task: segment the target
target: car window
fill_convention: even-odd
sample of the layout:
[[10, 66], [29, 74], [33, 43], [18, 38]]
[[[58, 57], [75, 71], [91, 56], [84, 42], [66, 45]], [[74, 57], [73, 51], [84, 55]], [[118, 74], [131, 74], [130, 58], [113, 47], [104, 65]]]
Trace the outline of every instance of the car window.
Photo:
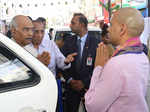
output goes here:
[[34, 85], [38, 83], [40, 78], [39, 77], [34, 71], [25, 64], [24, 63], [18, 56], [5, 46], [1, 43], [0, 44], [0, 93], [2, 89], [3, 90], [7, 90], [16, 89], [19, 87], [20, 88], [31, 86]]
[[101, 32], [99, 31], [88, 31], [88, 34], [92, 36], [93, 37], [95, 37], [100, 43], [101, 39]]
[[70, 31], [56, 31], [55, 40], [62, 38], [64, 36], [68, 37], [73, 35], [75, 34]]
[[[56, 31], [55, 40], [56, 40], [63, 37], [64, 36], [68, 37], [74, 35], [76, 35], [70, 31]], [[95, 37], [100, 43], [101, 39], [101, 31], [88, 31], [88, 34], [92, 36], [93, 37]]]
[[[28, 68], [21, 62], [17, 59], [12, 60], [8, 60], [5, 56], [4, 58], [4, 62], [1, 61], [0, 64], [0, 81], [1, 81], [0, 83], [5, 83], [18, 81], [22, 80], [26, 80], [27, 79], [31, 77], [28, 75], [29, 68]], [[3, 57], [2, 54], [1, 57]]]

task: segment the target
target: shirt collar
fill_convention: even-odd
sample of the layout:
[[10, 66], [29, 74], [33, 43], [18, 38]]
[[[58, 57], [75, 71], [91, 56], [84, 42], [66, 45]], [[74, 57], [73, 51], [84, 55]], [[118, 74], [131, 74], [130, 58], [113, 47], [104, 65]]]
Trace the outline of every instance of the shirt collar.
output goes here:
[[45, 48], [46, 46], [46, 44], [43, 37], [41, 44], [38, 46]]
[[15, 42], [16, 42], [14, 38], [12, 36], [11, 40]]
[[[39, 47], [45, 48], [46, 46], [46, 45], [42, 39], [41, 45], [40, 43]], [[34, 47], [33, 43], [28, 44], [33, 47], [34, 49]]]
[[80, 39], [82, 40], [80, 41], [85, 43], [88, 33], [85, 34], [85, 35], [80, 38], [78, 35], [78, 39]]

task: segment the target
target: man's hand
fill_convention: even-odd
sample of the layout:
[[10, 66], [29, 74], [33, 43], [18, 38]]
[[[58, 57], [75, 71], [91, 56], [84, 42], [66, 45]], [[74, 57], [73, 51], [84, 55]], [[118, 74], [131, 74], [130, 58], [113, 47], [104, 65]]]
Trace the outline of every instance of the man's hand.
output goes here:
[[74, 56], [78, 55], [76, 54], [78, 53], [71, 53], [73, 54], [69, 54], [66, 58], [64, 62], [66, 64], [68, 64], [74, 61]]
[[109, 51], [107, 47], [104, 43], [101, 42], [98, 46], [96, 54], [95, 67], [98, 66], [98, 65], [103, 67], [105, 65], [109, 58]]
[[77, 91], [81, 91], [84, 87], [84, 85], [81, 80], [71, 80], [70, 82], [72, 89], [76, 90]]
[[37, 56], [37, 59], [47, 66], [50, 64], [50, 54], [49, 53], [44, 51], [42, 54]]

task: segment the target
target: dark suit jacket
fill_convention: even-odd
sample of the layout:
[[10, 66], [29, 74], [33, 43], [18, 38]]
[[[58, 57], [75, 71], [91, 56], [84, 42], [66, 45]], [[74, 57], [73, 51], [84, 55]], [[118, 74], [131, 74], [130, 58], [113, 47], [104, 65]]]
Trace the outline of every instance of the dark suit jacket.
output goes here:
[[[88, 35], [83, 51], [82, 55], [81, 66], [80, 70], [77, 70], [76, 64], [77, 58], [77, 56], [75, 56], [75, 60], [71, 63], [71, 68], [67, 69], [64, 73], [65, 75], [65, 79], [67, 80], [72, 77], [73, 79], [77, 80], [81, 80], [84, 84], [86, 89], [90, 88], [89, 87], [91, 77], [93, 72], [95, 60], [96, 54], [96, 49], [98, 45], [99, 42], [98, 41], [96, 38], [89, 35]], [[65, 43], [62, 49], [61, 49], [63, 54], [66, 56], [71, 53], [77, 52], [77, 36], [71, 36], [73, 37], [68, 37], [65, 41]], [[87, 65], [87, 58], [90, 57], [92, 58], [92, 64], [91, 66]]]

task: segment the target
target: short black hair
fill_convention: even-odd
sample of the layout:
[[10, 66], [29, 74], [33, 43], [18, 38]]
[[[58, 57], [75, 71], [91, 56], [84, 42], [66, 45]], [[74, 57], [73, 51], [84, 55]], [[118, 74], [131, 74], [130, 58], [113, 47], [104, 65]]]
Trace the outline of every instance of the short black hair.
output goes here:
[[38, 17], [36, 20], [43, 22], [46, 22], [46, 19], [43, 17]]
[[79, 22], [84, 24], [87, 29], [88, 23], [88, 21], [85, 15], [81, 13], [74, 13], [74, 15], [72, 16], [76, 17], [74, 16], [79, 16]]
[[36, 19], [37, 20], [32, 20], [33, 24], [34, 22], [43, 24], [44, 23], [40, 20]]
[[108, 26], [105, 22], [102, 29], [102, 34], [100, 35], [105, 36], [108, 32], [107, 28], [108, 30]]

